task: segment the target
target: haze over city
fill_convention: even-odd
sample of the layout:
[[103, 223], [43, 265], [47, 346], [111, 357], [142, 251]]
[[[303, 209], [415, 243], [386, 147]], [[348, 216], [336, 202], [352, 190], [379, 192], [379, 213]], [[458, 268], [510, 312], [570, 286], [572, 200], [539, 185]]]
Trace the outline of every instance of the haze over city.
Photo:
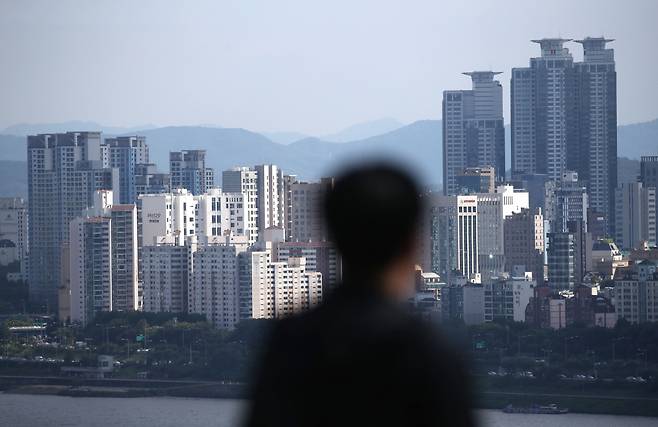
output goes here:
[[[504, 90], [504, 115], [508, 123], [510, 68], [527, 66], [529, 56], [539, 56], [539, 48], [529, 40], [544, 37], [582, 38], [588, 35], [612, 37], [618, 65], [618, 122], [623, 125], [658, 118], [658, 85], [652, 84], [658, 63], [656, 52], [658, 3], [650, 0], [627, 3], [607, 1], [501, 2], [445, 2], [335, 1], [323, 3], [298, 1], [258, 2], [104, 1], [100, 2], [46, 1], [0, 3], [0, 37], [6, 41], [0, 48], [3, 66], [0, 70], [0, 128], [20, 123], [49, 123], [77, 120], [120, 126], [212, 124], [227, 127], [242, 127], [257, 131], [292, 131], [321, 137], [355, 123], [389, 117], [404, 123], [441, 117], [441, 92], [447, 88], [469, 88], [471, 82], [460, 72], [484, 69], [499, 71]], [[583, 54], [573, 42], [569, 47], [579, 61]]]

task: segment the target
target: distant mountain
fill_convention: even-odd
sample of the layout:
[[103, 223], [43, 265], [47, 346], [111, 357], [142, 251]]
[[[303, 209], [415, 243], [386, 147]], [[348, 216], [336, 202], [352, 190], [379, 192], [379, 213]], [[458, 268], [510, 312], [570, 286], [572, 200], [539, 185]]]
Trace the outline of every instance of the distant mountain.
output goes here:
[[618, 151], [619, 155], [631, 158], [638, 159], [643, 155], [658, 155], [658, 118], [652, 121], [634, 124], [618, 126]]
[[0, 160], [0, 197], [20, 197], [27, 198], [28, 189], [27, 178], [27, 165], [26, 161], [16, 161]]
[[226, 128], [174, 127], [161, 128], [139, 132], [146, 137], [150, 148], [151, 158], [164, 171], [168, 169], [168, 151], [186, 149], [206, 149], [208, 163], [221, 177], [221, 171], [237, 165], [245, 165], [250, 166], [261, 163], [276, 163], [286, 171], [296, 174], [303, 179], [317, 179], [346, 162], [366, 157], [388, 155], [397, 159], [410, 161], [420, 172], [434, 180], [440, 177], [440, 122], [432, 121], [420, 121], [388, 133], [348, 143], [337, 143], [324, 141], [316, 138], [307, 138], [288, 145], [278, 144], [259, 134], [242, 129]]
[[383, 118], [377, 120], [360, 123], [350, 126], [338, 132], [320, 137], [323, 140], [333, 142], [349, 142], [368, 138], [390, 132], [402, 127], [405, 125], [392, 118]]
[[104, 133], [113, 135], [118, 134], [132, 133], [138, 131], [155, 128], [157, 126], [149, 124], [133, 127], [122, 127], [106, 126], [95, 122], [85, 121], [68, 121], [68, 122], [44, 124], [19, 124], [11, 126], [3, 130], [2, 133], [12, 135], [24, 136], [32, 134], [45, 133], [58, 133], [70, 131], [100, 131]]
[[[442, 179], [442, 137], [441, 122], [436, 120], [421, 120], [381, 134], [346, 142], [330, 142], [323, 138], [313, 138], [307, 137], [287, 145], [275, 142], [262, 134], [238, 128], [203, 127], [195, 126], [166, 127], [143, 130], [136, 133], [146, 136], [150, 149], [152, 162], [157, 163], [161, 171], [167, 171], [169, 151], [188, 149], [206, 149], [208, 153], [208, 164], [216, 170], [219, 185], [222, 171], [238, 165], [250, 166], [261, 163], [274, 163], [279, 165], [287, 172], [308, 180], [317, 179], [350, 162], [373, 157], [390, 157], [410, 164], [428, 184], [439, 184]], [[658, 154], [658, 120], [650, 122], [619, 127], [619, 156], [627, 158], [619, 160], [619, 182], [630, 182], [637, 174], [637, 161], [642, 154]], [[25, 137], [9, 135], [0, 135], [0, 160], [26, 161]], [[3, 168], [2, 183], [10, 189], [17, 170]], [[22, 176], [17, 178], [17, 190], [20, 189]]]
[[286, 145], [309, 137], [310, 136], [301, 133], [295, 132], [259, 132], [264, 136], [272, 141], [277, 143]]
[[27, 161], [26, 140], [25, 136], [8, 135], [0, 134], [0, 160]]

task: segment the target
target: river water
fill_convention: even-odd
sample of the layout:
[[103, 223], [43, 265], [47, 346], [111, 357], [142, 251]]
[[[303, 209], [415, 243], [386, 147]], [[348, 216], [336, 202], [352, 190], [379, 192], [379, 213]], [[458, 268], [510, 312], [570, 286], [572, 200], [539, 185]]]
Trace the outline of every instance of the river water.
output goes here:
[[[179, 427], [206, 427], [211, 426], [224, 427], [239, 426], [242, 412], [245, 406], [243, 402], [234, 400], [197, 399], [160, 397], [148, 398], [78, 398], [43, 395], [21, 395], [0, 393], [0, 427], [39, 427], [46, 426], [69, 427], [89, 426], [102, 427]], [[627, 427], [655, 427], [658, 423], [658, 419], [654, 418], [572, 414], [560, 415], [539, 415], [505, 414], [499, 411], [481, 409], [478, 413], [482, 427], [509, 427], [513, 426], [540, 427], [568, 426], [573, 427], [600, 427], [604, 426]]]

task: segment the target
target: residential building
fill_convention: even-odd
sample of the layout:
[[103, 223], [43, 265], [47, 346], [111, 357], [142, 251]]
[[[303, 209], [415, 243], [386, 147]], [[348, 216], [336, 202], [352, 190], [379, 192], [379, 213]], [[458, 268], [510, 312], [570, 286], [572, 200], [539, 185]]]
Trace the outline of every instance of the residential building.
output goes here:
[[322, 276], [323, 294], [326, 295], [340, 284], [342, 279], [342, 265], [340, 257], [337, 251], [332, 243], [324, 241], [304, 241], [300, 242], [280, 242], [275, 244], [273, 258], [274, 262], [286, 262], [291, 258], [305, 258], [307, 271], [319, 272]]
[[290, 257], [287, 262], [273, 262], [271, 248], [263, 251], [255, 251], [251, 253], [252, 279], [252, 318], [281, 318], [302, 312], [318, 305], [322, 300], [322, 273], [307, 271], [305, 258]]
[[[12, 243], [15, 249], [13, 257], [8, 257], [7, 261], [11, 262], [20, 261], [20, 269], [23, 279], [27, 279], [28, 255], [29, 250], [28, 227], [28, 204], [24, 199], [16, 197], [2, 197], [0, 200], [0, 241], [6, 240]], [[1, 260], [0, 265], [4, 265]]]
[[573, 58], [568, 49], [563, 46], [569, 39], [550, 39], [532, 40], [540, 45], [541, 57], [530, 58], [530, 67], [512, 69], [511, 90], [511, 122], [512, 170], [514, 174], [546, 174], [550, 180], [558, 180], [567, 167], [567, 151], [569, 145], [575, 144], [576, 139], [575, 90]]
[[245, 227], [248, 238], [250, 244], [254, 244], [258, 241], [259, 235], [259, 221], [258, 217], [259, 213], [258, 188], [258, 175], [256, 170], [245, 167], [238, 167], [223, 172], [222, 177], [222, 188], [224, 192], [233, 193], [242, 193], [244, 197], [243, 203], [246, 207], [246, 222]]
[[188, 309], [190, 313], [202, 314], [216, 327], [226, 329], [233, 329], [240, 319], [240, 259], [239, 254], [247, 251], [247, 236], [220, 236], [211, 238], [207, 244], [197, 246], [191, 257], [192, 268], [189, 274]]
[[601, 37], [588, 37], [575, 41], [583, 46], [584, 60], [574, 64], [575, 68], [578, 127], [578, 143], [570, 147], [567, 160], [568, 168], [576, 171], [587, 186], [590, 209], [603, 215], [606, 223], [606, 230], [611, 236], [615, 225], [615, 190], [617, 186], [617, 76], [615, 67], [614, 50], [606, 47], [606, 44], [614, 40]]
[[71, 321], [85, 324], [101, 311], [133, 311], [139, 309], [138, 278], [137, 229], [137, 212], [134, 204], [113, 204], [112, 190], [95, 191], [93, 207], [85, 211], [83, 215], [70, 222], [68, 243], [69, 257], [69, 272], [71, 303]]
[[632, 267], [621, 273], [619, 278], [616, 278], [614, 282], [614, 303], [618, 318], [626, 320], [631, 323], [658, 322], [658, 274], [656, 262], [648, 261], [643, 261], [636, 264]]
[[190, 245], [183, 246], [171, 243], [162, 243], [155, 245], [142, 247], [142, 278], [143, 300], [143, 312], [171, 312], [180, 313], [188, 311], [188, 283], [190, 259], [193, 250]]
[[567, 223], [571, 221], [577, 221], [582, 222], [586, 232], [588, 229], [588, 214], [589, 200], [585, 186], [579, 181], [577, 172], [567, 171], [562, 174], [560, 181], [550, 181], [546, 183], [545, 218], [549, 225], [549, 231], [554, 232], [559, 232], [567, 230]]
[[141, 208], [142, 228], [142, 246], [156, 245], [158, 237], [165, 236], [172, 236], [176, 244], [183, 246], [187, 237], [195, 234], [197, 227], [197, 199], [187, 190], [178, 188], [169, 193], [155, 194], [144, 194], [139, 196]]
[[658, 155], [654, 155], [652, 156], [641, 156], [640, 169], [640, 175], [639, 180], [642, 184], [644, 188], [658, 188]]
[[135, 204], [137, 199], [136, 179], [138, 164], [149, 163], [149, 150], [144, 136], [118, 136], [120, 137], [106, 138], [105, 141], [109, 156], [109, 166], [118, 169], [119, 177], [119, 188], [114, 190], [117, 203], [122, 204]]
[[616, 215], [615, 238], [616, 243], [623, 249], [632, 249], [639, 248], [645, 240], [649, 246], [657, 246], [658, 242], [657, 229], [657, 210], [656, 197], [657, 189], [654, 187], [644, 187], [641, 182], [623, 184], [616, 190]]
[[282, 170], [278, 166], [269, 164], [264, 164], [255, 166], [257, 181], [257, 198], [258, 220], [258, 229], [262, 231], [270, 227], [284, 227], [284, 208], [285, 204], [284, 197], [284, 183]]
[[138, 200], [138, 197], [143, 194], [155, 194], [168, 193], [172, 190], [170, 174], [159, 173], [155, 164], [151, 163], [147, 163], [145, 164], [137, 164], [135, 168], [135, 199]]
[[559, 180], [564, 171], [571, 170], [578, 173], [587, 189], [593, 210], [604, 215], [606, 219], [608, 234], [614, 225], [614, 190], [616, 186], [617, 160], [616, 75], [613, 49], [606, 49], [607, 38], [587, 38], [576, 41], [584, 46], [584, 62], [574, 63], [572, 55], [563, 45], [571, 39], [550, 39], [532, 40], [541, 46], [541, 57], [531, 58], [529, 68], [513, 68], [511, 84], [512, 144], [512, 169], [514, 174], [546, 174], [550, 180]]
[[572, 290], [582, 283], [583, 278], [587, 272], [591, 271], [592, 267], [591, 263], [592, 261], [591, 253], [592, 245], [591, 235], [585, 231], [582, 222], [576, 221], [568, 221], [566, 231], [554, 232], [548, 233], [548, 247], [547, 251], [548, 257], [548, 278], [549, 286], [555, 290]]
[[29, 216], [28, 225], [28, 241], [30, 242], [29, 273], [30, 299], [35, 303], [45, 304], [49, 310], [55, 310], [58, 302], [58, 290], [61, 286], [62, 246], [68, 239], [69, 223], [92, 204], [93, 195], [96, 190], [118, 188], [119, 182], [118, 171], [108, 167], [109, 161], [106, 148], [101, 145], [101, 135], [97, 132], [70, 132], [59, 134], [43, 134], [27, 136], [28, 191]]
[[541, 209], [532, 212], [528, 209], [523, 209], [519, 212], [512, 215], [504, 219], [504, 241], [505, 271], [511, 272], [514, 266], [520, 265], [525, 266], [525, 271], [530, 271], [538, 283], [543, 283], [544, 277], [544, 257], [545, 251], [544, 228], [544, 222]]
[[324, 210], [323, 203], [326, 196], [333, 186], [333, 178], [323, 178], [318, 182], [309, 183], [307, 182], [297, 182], [290, 184], [291, 207], [290, 210], [290, 228], [287, 239], [292, 242], [323, 242], [329, 240], [328, 230], [324, 220]]
[[171, 181], [171, 187], [174, 189], [187, 189], [192, 195], [202, 194], [214, 187], [214, 171], [206, 165], [206, 150], [184, 150], [179, 152], [170, 152], [169, 158]]
[[443, 91], [443, 182], [445, 195], [458, 195], [458, 185], [456, 179], [467, 167], [493, 167], [497, 175], [495, 181], [503, 181], [505, 176], [505, 143], [502, 102], [502, 85], [493, 77], [501, 73], [490, 71], [476, 71], [465, 73], [472, 78], [472, 90]]
[[494, 193], [496, 186], [496, 177], [494, 167], [490, 166], [486, 166], [482, 167], [470, 167], [464, 168], [462, 172], [456, 174], [456, 185], [457, 189], [456, 194], [464, 195], [478, 193]]

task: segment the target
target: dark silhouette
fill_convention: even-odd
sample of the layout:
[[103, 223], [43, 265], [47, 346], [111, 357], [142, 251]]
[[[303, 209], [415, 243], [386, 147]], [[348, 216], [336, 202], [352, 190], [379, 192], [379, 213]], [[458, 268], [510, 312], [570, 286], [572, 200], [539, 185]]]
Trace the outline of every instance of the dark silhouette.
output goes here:
[[337, 180], [326, 201], [326, 218], [332, 238], [343, 257], [344, 283], [315, 310], [278, 322], [273, 331], [255, 386], [247, 422], [247, 426], [473, 426], [469, 390], [461, 360], [442, 340], [433, 328], [405, 311], [402, 303], [412, 291], [418, 226], [422, 211], [420, 191], [413, 179], [396, 167], [385, 164], [372, 164], [349, 171]]

